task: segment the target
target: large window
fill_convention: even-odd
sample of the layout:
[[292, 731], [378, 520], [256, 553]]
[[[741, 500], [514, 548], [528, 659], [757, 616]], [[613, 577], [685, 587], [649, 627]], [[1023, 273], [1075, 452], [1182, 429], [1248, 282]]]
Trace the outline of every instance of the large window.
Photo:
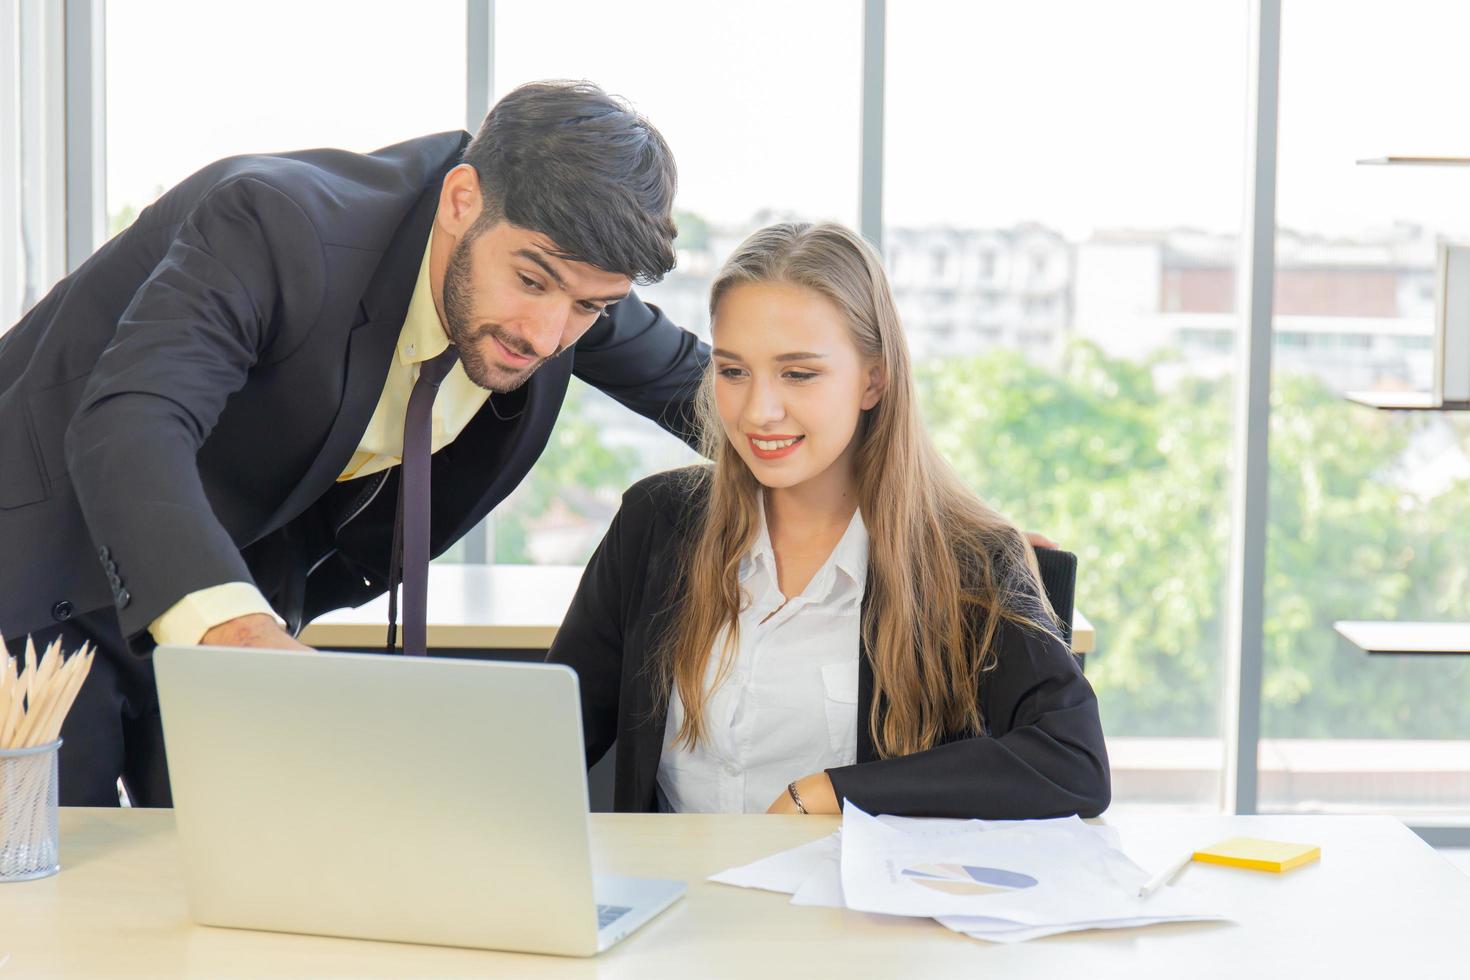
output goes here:
[[106, 10], [107, 201], [110, 233], [115, 233], [163, 191], [210, 161], [236, 154], [331, 146], [366, 151], [418, 136], [465, 126], [466, 22], [464, 0], [425, 0], [411, 6], [386, 0], [262, 0], [244, 5], [157, 0], [147, 3], [108, 3]]
[[0, 336], [6, 332], [63, 273], [65, 259], [63, 130], [65, 121], [61, 87], [64, 26], [59, 5], [12, 0], [0, 3]]
[[1097, 628], [1101, 646], [1085, 663], [1102, 705], [1119, 805], [1218, 806], [1224, 594], [1230, 541], [1229, 474], [1234, 363], [1227, 352], [1239, 327], [1230, 291], [1242, 205], [1248, 14], [1245, 2], [1183, 5], [1166, 0], [1098, 4], [1081, 0], [969, 5], [911, 0], [889, 6], [883, 242], [901, 313], [920, 369], [930, 427], [945, 454], [979, 493], [1022, 525], [1048, 534], [1079, 555], [1078, 603]]
[[[697, 4], [669, 1], [501, 0], [492, 4], [494, 93], [536, 78], [586, 77], [629, 99], [666, 134], [680, 163], [678, 270], [643, 295], [701, 334], [711, 276], [746, 232], [777, 218], [858, 220], [864, 82], [885, 93], [883, 246], [921, 374], [925, 408], [940, 446], [978, 492], [1029, 528], [1048, 532], [1081, 557], [1077, 602], [1098, 627], [1099, 646], [1085, 665], [1101, 699], [1119, 805], [1212, 806], [1220, 800], [1223, 717], [1255, 718], [1256, 690], [1222, 704], [1233, 532], [1250, 541], [1259, 528], [1232, 529], [1233, 398], [1264, 383], [1236, 368], [1244, 321], [1236, 294], [1243, 177], [1257, 166], [1245, 143], [1249, 62], [1248, 19], [1259, 9], [1272, 37], [1276, 0], [960, 3], [908, 0], [887, 3], [885, 73], [865, 75], [863, 0]], [[1436, 413], [1384, 414], [1346, 400], [1349, 390], [1425, 390], [1431, 385], [1434, 248], [1442, 240], [1470, 241], [1470, 169], [1357, 166], [1365, 156], [1467, 154], [1470, 124], [1456, 102], [1460, 41], [1470, 27], [1470, 10], [1433, 0], [1290, 0], [1282, 23], [1279, 166], [1255, 169], [1278, 200], [1266, 564], [1265, 613], [1257, 793], [1262, 809], [1390, 809], [1425, 823], [1470, 812], [1470, 659], [1366, 656], [1335, 636], [1335, 619], [1470, 619], [1470, 418]], [[467, 35], [465, 0], [419, 3], [266, 0], [251, 4], [106, 4], [106, 192], [111, 231], [195, 168], [226, 154], [334, 145], [362, 150], [465, 125], [467, 76], [483, 67], [484, 39]], [[66, 115], [60, 5], [23, 0], [0, 7], [0, 325], [10, 324], [92, 241], [64, 242], [66, 202], [87, 168], [65, 158]], [[576, 563], [585, 560], [632, 479], [694, 458], [678, 441], [577, 383], [545, 457], [499, 514], [493, 547], [457, 548], [450, 559]]]
[[[631, 101], [667, 138], [678, 162], [678, 268], [661, 283], [639, 292], [681, 325], [707, 336], [707, 296], [717, 267], [747, 233], [770, 221], [793, 218], [857, 221], [862, 16], [859, 0], [792, 3], [775, 0], [719, 5], [660, 0], [629, 6], [581, 0], [501, 0], [496, 5], [495, 91], [500, 95], [527, 81], [549, 78], [586, 78]], [[531, 477], [495, 514], [495, 559], [506, 562], [581, 563], [589, 557], [614, 513], [622, 490], [642, 475], [694, 461], [699, 457], [670, 436], [575, 380], [546, 454]]]
[[1385, 31], [1382, 6], [1295, 0], [1284, 6], [1268, 568], [1266, 585], [1267, 631], [1260, 765], [1261, 806], [1273, 809], [1390, 810], [1421, 821], [1470, 807], [1470, 657], [1371, 657], [1334, 634], [1335, 619], [1466, 620], [1470, 614], [1470, 432], [1464, 416], [1436, 413], [1385, 413], [1354, 404], [1342, 396], [1352, 390], [1427, 390], [1431, 383], [1435, 243], [1470, 240], [1470, 169], [1361, 166], [1355, 160], [1390, 155], [1463, 153], [1470, 144], [1470, 120], [1460, 108], [1457, 41], [1470, 31], [1470, 8], [1423, 0], [1392, 5], [1393, 30]]
[[[186, 0], [158, 0], [144, 4], [114, 2], [106, 5], [107, 234], [118, 233], [165, 190], [208, 163], [236, 154], [333, 147], [365, 152], [423, 135], [466, 128], [467, 19], [464, 0], [427, 0], [411, 6], [389, 0], [261, 0], [248, 4], [197, 3]], [[445, 559], [463, 560], [471, 541], [466, 538]]]

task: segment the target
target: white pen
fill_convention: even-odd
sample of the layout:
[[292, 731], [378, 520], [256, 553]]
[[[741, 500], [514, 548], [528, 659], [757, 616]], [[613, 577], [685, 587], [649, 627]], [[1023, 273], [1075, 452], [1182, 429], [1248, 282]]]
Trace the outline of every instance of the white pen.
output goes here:
[[1169, 865], [1140, 887], [1138, 897], [1143, 898], [1150, 895], [1175, 877], [1193, 858], [1193, 851], [1189, 851], [1182, 857]]

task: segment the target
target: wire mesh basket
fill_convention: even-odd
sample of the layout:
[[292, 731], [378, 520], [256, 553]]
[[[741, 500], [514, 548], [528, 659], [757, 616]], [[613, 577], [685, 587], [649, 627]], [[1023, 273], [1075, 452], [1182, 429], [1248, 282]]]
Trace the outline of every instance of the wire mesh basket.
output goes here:
[[62, 743], [59, 739], [48, 744], [24, 749], [0, 750], [0, 881], [18, 881], [46, 877], [59, 871], [58, 750]]

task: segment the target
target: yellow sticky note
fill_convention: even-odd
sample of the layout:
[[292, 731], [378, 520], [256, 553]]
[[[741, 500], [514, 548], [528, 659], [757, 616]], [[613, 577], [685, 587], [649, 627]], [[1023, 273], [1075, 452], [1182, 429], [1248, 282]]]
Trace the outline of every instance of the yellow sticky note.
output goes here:
[[1320, 847], [1315, 845], [1283, 842], [1243, 837], [1234, 837], [1195, 852], [1192, 858], [1197, 861], [1264, 871], [1283, 872], [1300, 866], [1320, 858]]

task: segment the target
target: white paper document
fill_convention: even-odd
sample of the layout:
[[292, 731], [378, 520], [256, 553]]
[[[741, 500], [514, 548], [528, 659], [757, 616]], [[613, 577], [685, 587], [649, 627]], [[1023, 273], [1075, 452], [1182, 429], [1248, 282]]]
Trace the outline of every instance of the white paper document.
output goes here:
[[846, 908], [880, 914], [932, 917], [953, 931], [994, 942], [1019, 942], [1068, 931], [1131, 927], [1169, 921], [1220, 919], [1190, 888], [1167, 888], [1141, 899], [1137, 890], [1150, 876], [1114, 846], [1116, 835], [1073, 818], [1023, 821], [975, 821], [873, 817], [848, 804], [841, 832], [711, 877], [713, 881], [792, 894], [792, 904]]
[[726, 884], [792, 894], [825, 863], [836, 869], [840, 854], [839, 835], [835, 833], [792, 849], [775, 854], [752, 863], [710, 876], [708, 880]]

